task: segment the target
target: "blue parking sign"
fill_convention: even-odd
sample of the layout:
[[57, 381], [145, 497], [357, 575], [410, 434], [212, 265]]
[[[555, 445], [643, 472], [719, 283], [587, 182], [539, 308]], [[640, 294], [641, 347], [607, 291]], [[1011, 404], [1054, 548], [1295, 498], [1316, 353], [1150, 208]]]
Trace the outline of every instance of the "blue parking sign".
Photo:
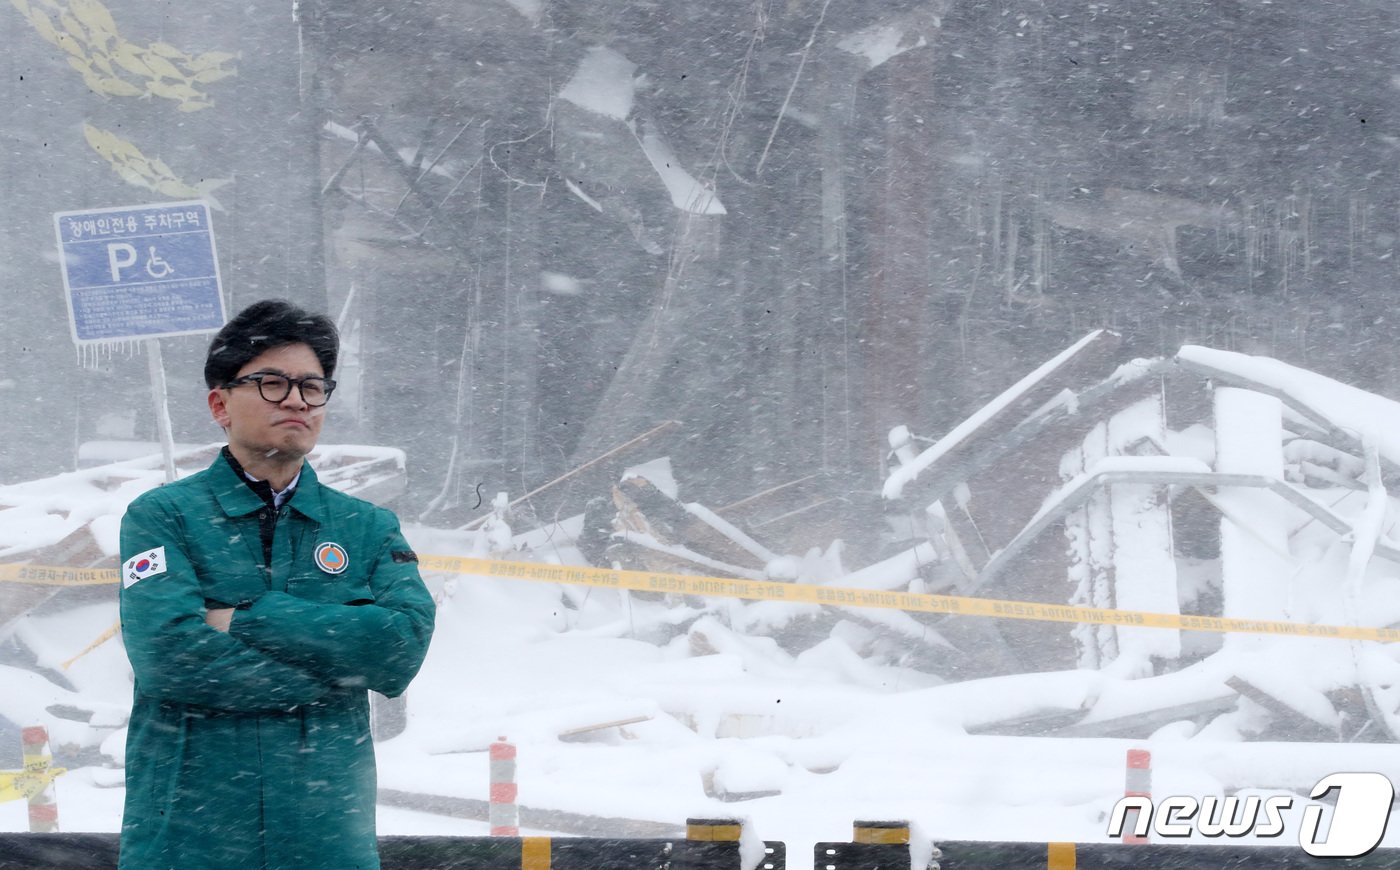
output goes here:
[[217, 331], [226, 321], [209, 210], [203, 201], [192, 201], [57, 213], [54, 217], [73, 338], [77, 343], [152, 338]]

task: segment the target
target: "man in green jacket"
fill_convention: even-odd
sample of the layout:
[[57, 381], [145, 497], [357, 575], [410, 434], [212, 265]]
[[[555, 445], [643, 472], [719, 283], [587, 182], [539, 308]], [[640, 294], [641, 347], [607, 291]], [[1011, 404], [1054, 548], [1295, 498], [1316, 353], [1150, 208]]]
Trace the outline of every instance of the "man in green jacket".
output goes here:
[[211, 344], [205, 370], [211, 416], [226, 432], [229, 444], [207, 470], [149, 492], [132, 501], [121, 526], [123, 639], [136, 677], [126, 754], [126, 799], [119, 864], [125, 870], [212, 868], [282, 870], [379, 868], [375, 822], [376, 778], [366, 690], [395, 696], [403, 692], [422, 664], [433, 628], [434, 604], [417, 571], [417, 560], [391, 512], [321, 485], [304, 458], [315, 445], [335, 383], [338, 340], [333, 323], [282, 301], [263, 301], [248, 307], [222, 329]]

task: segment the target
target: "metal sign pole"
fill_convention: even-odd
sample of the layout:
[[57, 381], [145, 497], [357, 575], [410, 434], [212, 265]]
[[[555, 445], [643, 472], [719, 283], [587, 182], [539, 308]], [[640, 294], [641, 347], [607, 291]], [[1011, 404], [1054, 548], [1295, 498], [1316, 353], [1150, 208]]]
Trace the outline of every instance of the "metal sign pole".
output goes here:
[[173, 431], [167, 403], [167, 390], [160, 341], [157, 337], [144, 342], [147, 353], [153, 398], [164, 464], [166, 482], [173, 482], [176, 478], [176, 471], [174, 463], [174, 446]]

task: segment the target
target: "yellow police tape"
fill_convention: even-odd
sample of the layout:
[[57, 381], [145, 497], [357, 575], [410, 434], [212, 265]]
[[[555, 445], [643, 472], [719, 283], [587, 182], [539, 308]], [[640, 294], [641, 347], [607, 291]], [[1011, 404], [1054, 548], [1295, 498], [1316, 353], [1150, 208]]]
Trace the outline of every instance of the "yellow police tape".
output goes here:
[[0, 583], [6, 582], [46, 586], [84, 586], [114, 584], [118, 578], [116, 569], [55, 567], [24, 564], [0, 564]]
[[40, 794], [49, 783], [58, 776], [66, 772], [66, 768], [57, 768], [49, 767], [35, 771], [0, 771], [0, 803], [16, 800], [31, 798]]
[[[931, 594], [677, 574], [420, 554], [419, 563], [422, 570], [614, 589], [821, 605], [1066, 623], [1078, 623], [1225, 633], [1239, 633], [1389, 642], [1400, 641], [1400, 629], [1345, 626], [1134, 611]], [[78, 569], [22, 565], [0, 565], [0, 582], [77, 586], [117, 582], [117, 571], [110, 569]]]
[[423, 570], [628, 590], [812, 604], [1070, 623], [1110, 624], [1119, 626], [1400, 642], [1400, 630], [1172, 614], [1057, 605], [966, 597], [638, 571], [618, 570], [470, 558], [419, 555]]

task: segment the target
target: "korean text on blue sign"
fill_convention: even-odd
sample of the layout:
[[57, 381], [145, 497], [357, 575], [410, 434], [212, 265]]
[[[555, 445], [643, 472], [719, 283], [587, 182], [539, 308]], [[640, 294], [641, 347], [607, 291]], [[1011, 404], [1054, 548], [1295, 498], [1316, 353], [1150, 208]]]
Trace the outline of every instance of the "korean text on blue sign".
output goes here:
[[209, 209], [204, 202], [196, 201], [56, 213], [55, 222], [74, 341], [109, 341], [179, 335], [215, 331], [224, 324], [225, 316]]

